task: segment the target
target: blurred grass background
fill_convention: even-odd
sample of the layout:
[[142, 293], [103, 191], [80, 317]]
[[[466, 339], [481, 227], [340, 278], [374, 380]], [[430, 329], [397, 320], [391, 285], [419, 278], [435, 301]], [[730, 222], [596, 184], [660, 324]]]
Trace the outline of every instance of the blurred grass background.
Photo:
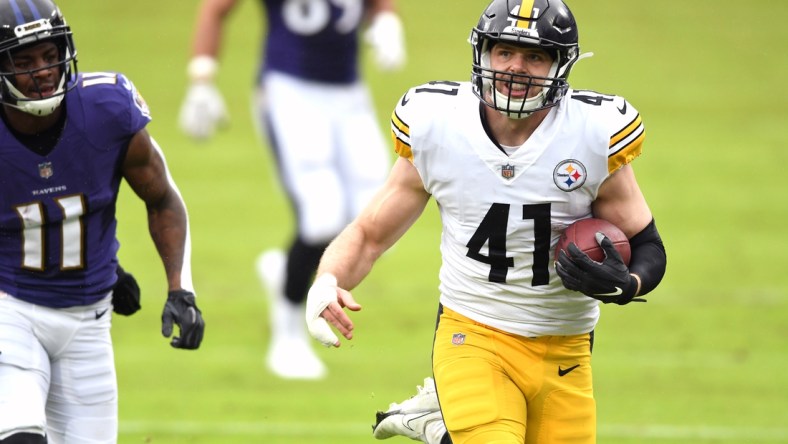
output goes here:
[[[788, 442], [788, 313], [788, 237], [784, 228], [788, 215], [788, 186], [785, 180], [788, 102], [784, 79], [788, 68], [788, 1], [758, 0], [746, 3], [723, 0], [641, 2], [622, 0], [568, 1], [579, 23], [581, 49], [597, 55], [576, 65], [570, 79], [573, 87], [623, 95], [642, 113], [648, 130], [644, 154], [634, 165], [669, 252], [667, 277], [644, 305], [603, 308], [594, 355], [600, 443], [725, 443]], [[163, 271], [147, 233], [144, 209], [126, 186], [119, 205], [121, 261], [139, 279], [143, 292], [143, 310], [132, 318], [115, 317], [113, 327], [120, 394], [120, 443], [370, 443], [374, 411], [414, 394], [415, 385], [430, 373], [430, 352], [437, 296], [439, 222], [434, 204], [354, 293], [365, 309], [356, 315], [356, 338], [337, 350], [318, 349], [331, 371], [328, 379], [318, 382], [281, 381], [272, 376], [263, 365], [268, 337], [266, 299], [254, 273], [253, 260], [262, 249], [285, 246], [291, 237], [292, 216], [277, 183], [270, 153], [257, 136], [249, 112], [263, 19], [259, 2], [244, 0], [227, 22], [218, 83], [231, 110], [232, 126], [207, 143], [194, 143], [177, 131], [177, 112], [186, 88], [185, 72], [197, 0], [162, 1], [61, 0], [59, 4], [74, 32], [81, 71], [121, 71], [131, 78], [146, 98], [155, 118], [148, 128], [162, 146], [190, 211], [194, 280], [208, 328], [199, 352], [174, 351], [160, 334], [160, 314], [166, 290]], [[408, 40], [409, 62], [404, 72], [383, 75], [366, 59], [364, 69], [375, 98], [382, 131], [387, 131], [390, 110], [407, 87], [431, 80], [468, 80], [472, 53], [466, 39], [487, 1], [399, 0]]]

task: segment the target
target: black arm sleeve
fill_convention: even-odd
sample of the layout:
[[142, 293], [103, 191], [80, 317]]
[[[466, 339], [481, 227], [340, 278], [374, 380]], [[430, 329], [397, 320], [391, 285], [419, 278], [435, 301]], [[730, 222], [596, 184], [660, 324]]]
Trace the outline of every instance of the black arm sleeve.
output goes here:
[[638, 295], [644, 295], [653, 290], [660, 282], [665, 274], [666, 266], [666, 252], [662, 241], [656, 227], [654, 219], [652, 219], [650, 223], [640, 232], [630, 239], [631, 254], [631, 258], [629, 267], [630, 273], [637, 275], [640, 279], [641, 283], [641, 287]]

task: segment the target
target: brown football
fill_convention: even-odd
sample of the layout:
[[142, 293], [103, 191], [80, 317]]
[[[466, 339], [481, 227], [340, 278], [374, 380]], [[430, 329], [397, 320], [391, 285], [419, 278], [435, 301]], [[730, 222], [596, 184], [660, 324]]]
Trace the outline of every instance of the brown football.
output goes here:
[[559, 239], [554, 252], [556, 261], [560, 250], [568, 250], [569, 243], [573, 242], [594, 261], [601, 262], [604, 258], [604, 253], [594, 237], [597, 232], [602, 232], [610, 239], [626, 265], [629, 265], [631, 254], [630, 244], [625, 234], [616, 226], [606, 220], [594, 218], [588, 218], [577, 221], [566, 228]]

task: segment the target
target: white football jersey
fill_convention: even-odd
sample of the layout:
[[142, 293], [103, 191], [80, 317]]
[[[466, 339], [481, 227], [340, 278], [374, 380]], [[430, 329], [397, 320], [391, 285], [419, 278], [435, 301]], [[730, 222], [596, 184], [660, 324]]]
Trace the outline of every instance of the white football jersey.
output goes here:
[[638, 111], [621, 97], [571, 89], [558, 106], [554, 107], [530, 138], [510, 156], [506, 155], [487, 134], [482, 121], [480, 103], [467, 82], [433, 82], [409, 89], [392, 113], [392, 135], [397, 153], [410, 160], [419, 172], [425, 188], [438, 203], [442, 221], [440, 286], [441, 304], [476, 321], [504, 331], [524, 336], [585, 334], [593, 329], [599, 317], [598, 301], [578, 292], [566, 290], [555, 272], [553, 249], [563, 229], [576, 220], [592, 217], [591, 206], [603, 181], [613, 172], [640, 155], [645, 130]]

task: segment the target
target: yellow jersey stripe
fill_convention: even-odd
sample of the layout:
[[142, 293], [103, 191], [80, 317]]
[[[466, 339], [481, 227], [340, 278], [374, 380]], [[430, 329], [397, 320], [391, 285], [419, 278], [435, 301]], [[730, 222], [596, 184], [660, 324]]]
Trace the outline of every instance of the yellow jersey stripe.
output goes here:
[[402, 121], [396, 113], [396, 110], [393, 110], [391, 118], [391, 136], [394, 143], [394, 150], [398, 155], [407, 159], [412, 162], [414, 160], [412, 151], [410, 145], [410, 141], [409, 126]]
[[396, 109], [392, 112], [391, 119], [392, 129], [396, 128], [397, 132], [401, 133], [408, 137], [410, 136], [409, 131], [409, 126], [401, 120], [397, 114]]
[[610, 142], [610, 147], [612, 147], [616, 144], [636, 131], [642, 124], [642, 119], [639, 113], [629, 124], [617, 133], [612, 136]]
[[393, 136], [392, 133], [392, 138], [394, 142], [394, 150], [399, 156], [407, 159], [412, 163], [414, 159], [413, 153], [410, 147], [399, 139]]
[[642, 150], [642, 145], [645, 138], [645, 129], [640, 114], [637, 114], [632, 121], [610, 138], [608, 158], [608, 171], [611, 173], [619, 169], [624, 165], [629, 163], [641, 154]]
[[608, 156], [608, 169], [609, 173], [612, 173], [636, 158], [642, 153], [642, 145], [645, 138], [645, 131], [641, 131], [632, 141], [622, 147], [617, 151]]

